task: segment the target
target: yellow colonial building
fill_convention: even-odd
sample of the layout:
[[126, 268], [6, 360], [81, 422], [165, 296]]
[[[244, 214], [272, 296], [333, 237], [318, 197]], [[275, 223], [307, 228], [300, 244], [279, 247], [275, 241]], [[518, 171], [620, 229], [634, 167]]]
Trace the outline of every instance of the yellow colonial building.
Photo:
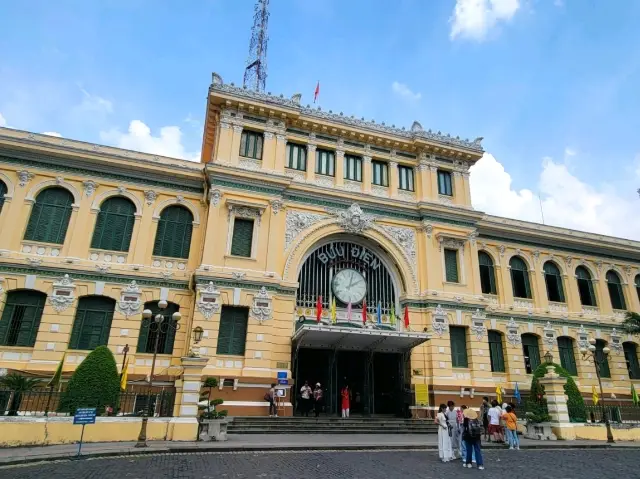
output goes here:
[[[469, 141], [425, 129], [416, 121], [409, 130], [302, 105], [298, 94], [288, 98], [238, 88], [214, 74], [207, 101], [201, 164], [8, 129], [0, 129], [0, 290], [2, 297], [0, 328], [0, 369], [48, 377], [65, 354], [65, 378], [98, 345], [109, 345], [121, 365], [127, 345], [132, 388], [149, 377], [157, 337], [154, 386], [177, 390], [174, 416], [195, 416], [200, 380], [212, 376], [221, 379], [218, 393], [232, 416], [269, 414], [263, 395], [272, 382], [285, 383], [284, 414], [293, 414], [297, 390], [304, 381], [323, 384], [330, 414], [340, 410], [339, 391], [347, 383], [352, 390], [352, 413], [400, 414], [410, 402], [408, 391], [427, 384], [432, 406], [448, 399], [474, 405], [501, 386], [509, 397], [517, 384], [524, 396], [542, 356], [548, 351], [573, 375], [586, 398], [597, 383], [593, 364], [582, 360], [578, 350], [593, 336], [598, 350], [612, 349], [603, 373], [605, 393], [626, 400], [633, 380], [640, 389], [637, 340], [620, 332], [626, 310], [640, 311], [640, 242], [491, 216], [472, 208], [468, 169], [484, 155], [480, 140]], [[159, 300], [169, 303], [163, 314], [181, 313], [180, 328], [155, 331], [142, 316], [143, 309], [157, 310]]]

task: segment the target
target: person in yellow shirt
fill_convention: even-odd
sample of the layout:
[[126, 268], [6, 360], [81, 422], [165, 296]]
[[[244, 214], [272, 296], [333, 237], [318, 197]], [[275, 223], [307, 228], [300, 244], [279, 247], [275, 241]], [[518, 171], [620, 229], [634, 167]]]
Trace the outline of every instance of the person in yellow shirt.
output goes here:
[[512, 407], [507, 405], [506, 412], [501, 416], [505, 422], [506, 430], [506, 434], [507, 440], [509, 444], [509, 449], [519, 449], [519, 441], [517, 431], [517, 417]]

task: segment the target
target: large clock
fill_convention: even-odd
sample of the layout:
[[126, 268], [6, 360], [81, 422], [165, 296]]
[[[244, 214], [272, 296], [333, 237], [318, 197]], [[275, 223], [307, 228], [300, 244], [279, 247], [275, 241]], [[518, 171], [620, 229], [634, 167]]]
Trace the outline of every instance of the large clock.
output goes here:
[[337, 299], [346, 304], [356, 304], [361, 302], [365, 296], [366, 292], [366, 282], [364, 277], [358, 271], [351, 269], [343, 269], [334, 276], [332, 282], [332, 286], [333, 292]]

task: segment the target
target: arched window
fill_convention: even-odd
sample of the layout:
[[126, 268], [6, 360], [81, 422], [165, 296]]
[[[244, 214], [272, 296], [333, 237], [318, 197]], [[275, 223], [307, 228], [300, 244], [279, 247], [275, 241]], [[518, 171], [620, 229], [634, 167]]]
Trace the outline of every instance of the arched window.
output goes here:
[[488, 339], [490, 351], [490, 355], [491, 367], [492, 372], [505, 372], [503, 341], [502, 340], [503, 336], [500, 331], [490, 330], [488, 332]]
[[72, 194], [66, 189], [59, 187], [46, 188], [37, 194], [34, 202], [25, 234], [25, 240], [59, 244], [63, 244], [64, 242], [72, 210], [72, 205], [74, 200]]
[[166, 207], [161, 213], [158, 225], [154, 246], [153, 255], [177, 258], [188, 258], [192, 234], [193, 222], [193, 215], [187, 208], [177, 205]]
[[135, 218], [134, 214], [136, 210], [135, 205], [128, 199], [124, 197], [116, 196], [107, 199], [101, 204], [97, 219], [91, 244], [91, 248], [115, 251], [128, 251], [131, 239]]
[[4, 308], [0, 322], [0, 345], [11, 346], [34, 347], [46, 299], [46, 294], [33, 290], [15, 290], [8, 292]]
[[[179, 311], [179, 305], [169, 302], [166, 308], [162, 311], [158, 306], [158, 301], [146, 302], [143, 308], [151, 310], [152, 314], [152, 318], [147, 319], [143, 318], [141, 324], [138, 341], [137, 352], [154, 354], [156, 339], [158, 339], [158, 354], [172, 354], [176, 333], [175, 322], [172, 317], [172, 314]], [[151, 322], [157, 313], [161, 313], [164, 317], [164, 321], [160, 323], [159, 330], [157, 325], [150, 327]]]
[[614, 309], [621, 310], [625, 310], [626, 306], [621, 281], [619, 276], [614, 270], [610, 270], [606, 275], [607, 284], [612, 307]]
[[568, 371], [572, 376], [578, 376], [576, 362], [575, 360], [574, 343], [573, 339], [569, 337], [558, 337], [557, 341], [559, 350], [560, 360], [561, 366]]
[[575, 271], [581, 304], [585, 306], [597, 306], [591, 275], [587, 268], [582, 266], [578, 266]]
[[531, 334], [523, 334], [521, 337], [522, 341], [523, 353], [526, 373], [531, 375], [540, 364], [540, 353], [538, 336]]
[[510, 261], [511, 276], [513, 292], [513, 296], [517, 298], [532, 298], [531, 294], [528, 269], [523, 259], [517, 256], [513, 256]]
[[559, 269], [556, 264], [550, 261], [546, 261], [543, 267], [548, 300], [552, 302], [565, 302], [565, 298], [564, 294], [562, 276]]
[[5, 197], [4, 195], [8, 192], [8, 188], [4, 182], [0, 181], [0, 213], [1, 211], [5, 201]]
[[603, 340], [597, 339], [595, 344], [596, 348], [596, 358], [600, 365], [600, 376], [606, 378], [610, 378], [611, 376], [608, 360], [606, 354], [605, 356], [603, 350], [608, 344]]
[[640, 379], [640, 367], [638, 359], [637, 345], [632, 342], [624, 342], [623, 345], [624, 354], [626, 362], [628, 373], [630, 379]]
[[85, 350], [92, 350], [101, 345], [107, 345], [114, 313], [115, 305], [115, 300], [104, 296], [84, 296], [79, 299], [69, 345], [69, 349]]
[[639, 301], [640, 301], [640, 274], [635, 276], [635, 286]]
[[495, 280], [494, 264], [492, 258], [486, 252], [480, 251], [478, 254], [479, 262], [480, 276], [482, 293], [487, 294], [496, 294], [497, 290]]

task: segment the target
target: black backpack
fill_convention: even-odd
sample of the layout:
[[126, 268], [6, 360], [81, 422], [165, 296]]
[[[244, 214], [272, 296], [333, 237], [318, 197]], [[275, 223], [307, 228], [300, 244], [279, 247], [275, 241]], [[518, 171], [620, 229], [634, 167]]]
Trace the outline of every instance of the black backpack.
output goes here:
[[478, 419], [469, 420], [469, 422], [468, 429], [470, 437], [474, 439], [478, 439], [481, 438], [483, 433], [484, 429], [482, 425], [479, 421]]

